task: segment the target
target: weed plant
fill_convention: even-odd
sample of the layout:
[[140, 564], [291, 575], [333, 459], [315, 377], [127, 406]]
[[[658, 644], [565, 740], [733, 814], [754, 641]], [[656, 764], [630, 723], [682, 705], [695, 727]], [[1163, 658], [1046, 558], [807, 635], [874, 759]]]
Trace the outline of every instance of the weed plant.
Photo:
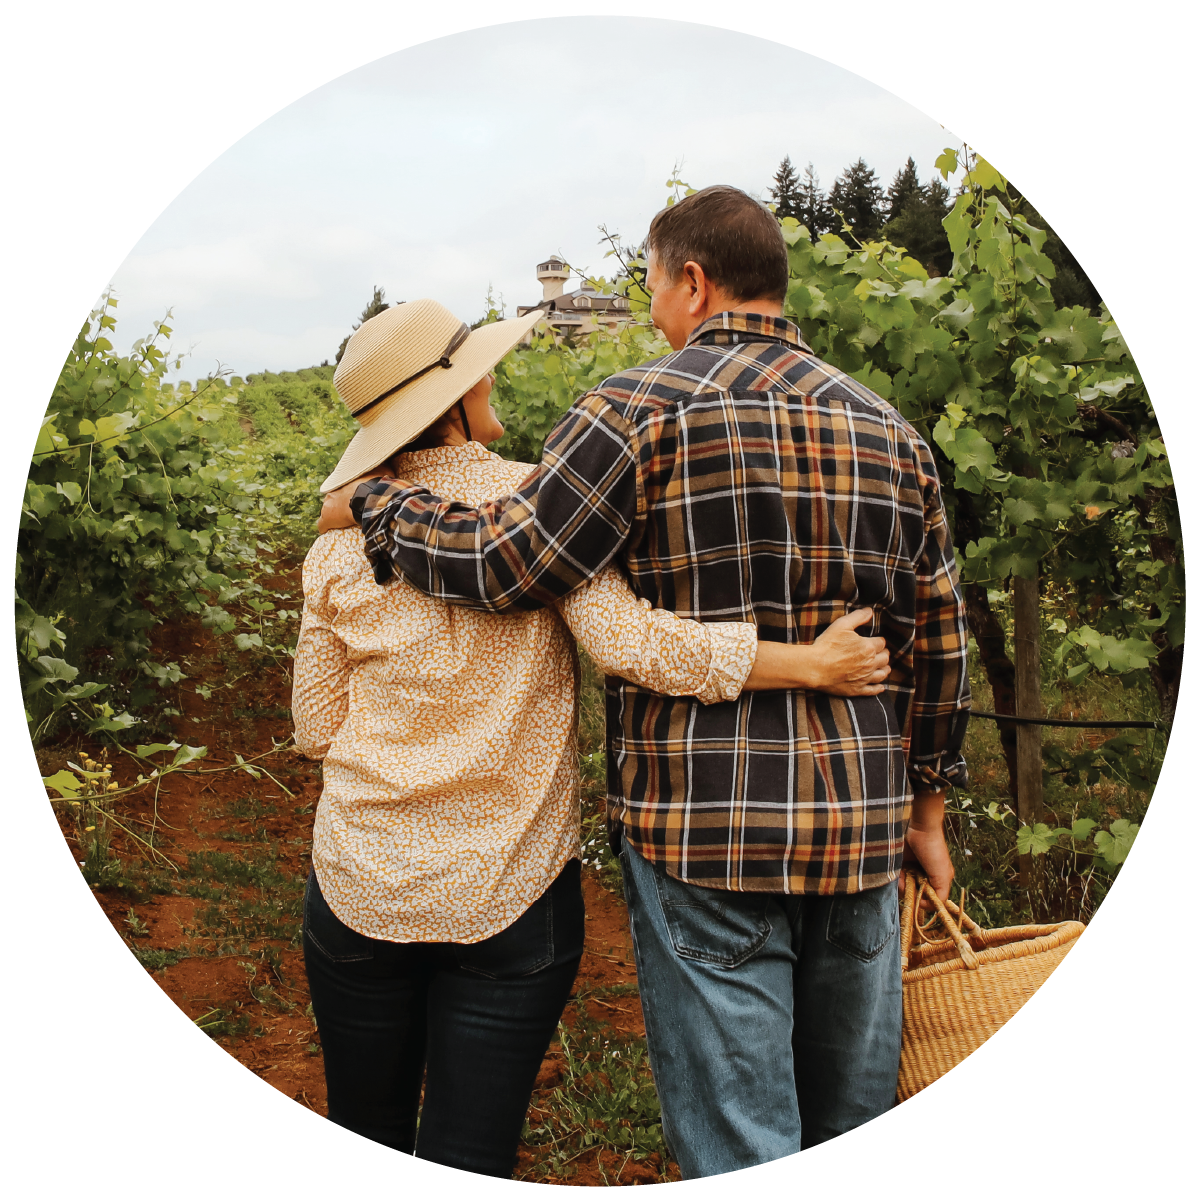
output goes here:
[[579, 650], [581, 669], [578, 746], [580, 758], [582, 825], [581, 835], [582, 863], [597, 871], [602, 885], [624, 900], [624, 885], [619, 862], [611, 850], [608, 833], [606, 789], [605, 687], [604, 676], [581, 646]]
[[259, 1037], [263, 1032], [261, 1027], [252, 1032], [250, 1015], [240, 1011], [240, 1005], [230, 1009], [221, 1006], [217, 1006], [194, 1020], [195, 1024], [213, 1039], [224, 1037], [236, 1039], [252, 1034]]
[[[282, 974], [278, 949], [268, 946], [260, 950], [260, 962], [256, 964], [252, 961], [241, 961], [240, 965], [246, 973], [248, 990], [253, 999], [266, 1009], [271, 1009], [278, 1013], [292, 1013], [298, 1008], [296, 1003], [280, 996], [272, 982], [273, 975], [276, 982], [284, 987], [288, 986]], [[260, 975], [260, 969], [264, 969]]]
[[[663, 1178], [669, 1158], [662, 1131], [660, 1109], [647, 1061], [645, 1040], [637, 1036], [623, 1035], [588, 1014], [587, 1000], [636, 995], [633, 985], [619, 985], [610, 988], [579, 992], [574, 1000], [570, 1020], [559, 1023], [557, 1044], [562, 1060], [561, 1078], [554, 1086], [534, 1096], [521, 1140], [534, 1151], [535, 1159], [525, 1179], [569, 1179], [577, 1173], [577, 1162], [591, 1154], [605, 1184], [616, 1183], [628, 1162], [651, 1162]], [[603, 1155], [608, 1152], [623, 1159], [610, 1180]]]
[[[1048, 727], [1043, 728], [1044, 811], [1032, 828], [1020, 828], [1008, 786], [1008, 773], [996, 722], [978, 718], [971, 720], [963, 749], [970, 773], [969, 787], [948, 794], [948, 841], [956, 871], [956, 888], [967, 887], [971, 916], [988, 926], [1074, 919], [1088, 921], [1107, 893], [1147, 809], [1166, 747], [1166, 735], [1159, 731], [1090, 730]], [[1043, 689], [1044, 710], [1051, 716], [1082, 720], [1146, 720], [1155, 718], [1159, 706], [1148, 682], [1134, 678], [1125, 685], [1095, 674], [1076, 687], [1064, 684]], [[992, 710], [991, 693], [973, 653], [971, 675], [975, 710]], [[1030, 848], [1027, 885], [1020, 879], [1019, 846]], [[1106, 758], [1105, 750], [1120, 739], [1123, 753]], [[1129, 840], [1123, 848], [1115, 845], [1122, 836]]]

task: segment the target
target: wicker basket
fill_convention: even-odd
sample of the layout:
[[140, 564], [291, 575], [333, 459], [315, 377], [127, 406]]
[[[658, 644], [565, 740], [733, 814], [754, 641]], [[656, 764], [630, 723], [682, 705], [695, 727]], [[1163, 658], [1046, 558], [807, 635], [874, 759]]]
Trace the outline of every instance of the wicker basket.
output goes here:
[[[1015, 1013], [1045, 981], [1085, 928], [1081, 922], [1067, 921], [1051, 925], [1029, 925], [987, 930], [977, 925], [951, 901], [941, 902], [926, 880], [907, 872], [901, 920], [903, 1003], [902, 1051], [897, 1099], [903, 1101], [939, 1078], [981, 1045]], [[936, 912], [923, 925], [920, 919], [919, 895], [931, 900]], [[933, 926], [941, 926], [941, 938], [930, 935]]]

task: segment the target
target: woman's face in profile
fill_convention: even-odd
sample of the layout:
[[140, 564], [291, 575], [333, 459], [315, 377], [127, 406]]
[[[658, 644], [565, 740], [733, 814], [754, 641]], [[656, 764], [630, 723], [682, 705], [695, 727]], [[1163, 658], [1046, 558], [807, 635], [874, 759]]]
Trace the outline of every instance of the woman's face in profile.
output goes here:
[[464, 395], [462, 400], [470, 427], [472, 440], [488, 445], [500, 438], [504, 432], [504, 428], [490, 402], [490, 396], [494, 382], [494, 377], [490, 372]]
[[[473, 440], [488, 445], [500, 438], [505, 430], [490, 402], [494, 377], [490, 372], [461, 397]], [[379, 467], [358, 477], [339, 489], [324, 495], [322, 511], [317, 524], [318, 534], [332, 529], [353, 527], [355, 523], [349, 509], [349, 500], [362, 482], [378, 479], [395, 470], [392, 462], [386, 462]], [[449, 434], [447, 445], [461, 444], [466, 441], [460, 426], [456, 405], [439, 424]]]

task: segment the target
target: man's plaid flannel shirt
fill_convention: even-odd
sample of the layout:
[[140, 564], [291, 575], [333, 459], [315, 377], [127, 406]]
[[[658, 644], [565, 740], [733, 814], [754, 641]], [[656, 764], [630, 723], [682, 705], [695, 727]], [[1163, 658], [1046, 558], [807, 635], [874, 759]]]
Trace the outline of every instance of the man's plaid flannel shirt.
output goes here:
[[764, 640], [811, 642], [837, 616], [866, 605], [877, 612], [869, 632], [885, 636], [893, 660], [889, 689], [877, 697], [845, 698], [801, 691], [745, 693], [738, 701], [711, 705], [648, 693], [619, 679], [607, 680], [609, 803], [635, 850], [679, 879], [721, 889], [828, 895], [868, 890], [897, 876], [913, 788], [934, 789], [967, 782], [960, 749], [970, 704], [965, 616], [936, 470], [927, 446], [892, 406], [841, 372], [816, 359], [791, 321], [727, 311], [698, 326], [683, 349], [611, 378], [576, 402], [548, 437], [542, 464], [513, 495], [473, 509], [392, 480], [360, 486], [353, 503], [380, 583], [396, 571], [416, 588], [449, 601], [502, 612], [551, 604], [619, 556], [635, 592], [651, 604], [700, 621], [753, 621]]

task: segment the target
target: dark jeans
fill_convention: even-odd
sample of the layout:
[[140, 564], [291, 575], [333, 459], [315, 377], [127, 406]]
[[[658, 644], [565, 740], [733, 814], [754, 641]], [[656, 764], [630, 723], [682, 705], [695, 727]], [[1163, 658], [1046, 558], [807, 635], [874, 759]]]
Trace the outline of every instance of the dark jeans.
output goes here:
[[[310, 874], [305, 898], [304, 954], [313, 1007], [323, 1049], [330, 1120], [377, 1142], [424, 1159], [484, 1175], [510, 1177], [535, 1078], [572, 987], [583, 949], [584, 918], [579, 859], [574, 859], [523, 915], [501, 932], [479, 943], [398, 943], [369, 938], [342, 924], [324, 900], [315, 874]], [[418, 1129], [418, 1110], [424, 1067], [425, 1091]]]

